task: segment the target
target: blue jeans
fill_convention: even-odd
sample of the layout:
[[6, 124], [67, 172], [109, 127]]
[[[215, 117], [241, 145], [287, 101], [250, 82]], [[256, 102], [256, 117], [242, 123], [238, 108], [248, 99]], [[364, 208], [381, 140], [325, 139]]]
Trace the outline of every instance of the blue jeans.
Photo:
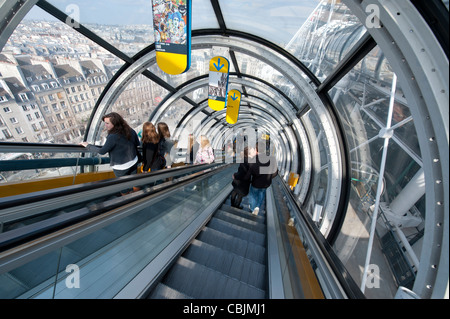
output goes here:
[[250, 210], [252, 211], [257, 207], [261, 208], [262, 205], [265, 197], [266, 192], [266, 188], [256, 188], [252, 186], [250, 187], [249, 196], [249, 200]]

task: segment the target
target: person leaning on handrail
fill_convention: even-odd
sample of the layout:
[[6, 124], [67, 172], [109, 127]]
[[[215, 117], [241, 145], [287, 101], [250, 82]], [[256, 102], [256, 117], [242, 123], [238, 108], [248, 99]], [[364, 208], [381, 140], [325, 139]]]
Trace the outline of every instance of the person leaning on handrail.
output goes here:
[[103, 116], [102, 120], [108, 133], [106, 141], [104, 145], [100, 147], [84, 142], [79, 144], [83, 146], [90, 152], [95, 152], [103, 155], [109, 152], [110, 160], [110, 164], [116, 177], [135, 174], [137, 173], [138, 158], [139, 160], [137, 147], [141, 144], [137, 135], [137, 134], [118, 113], [112, 112]]

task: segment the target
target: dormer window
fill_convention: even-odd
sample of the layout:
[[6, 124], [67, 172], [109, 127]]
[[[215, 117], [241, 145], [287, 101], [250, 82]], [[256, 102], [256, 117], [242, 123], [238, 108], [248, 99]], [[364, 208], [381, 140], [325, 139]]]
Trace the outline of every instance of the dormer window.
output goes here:
[[57, 88], [58, 86], [59, 85], [55, 82], [52, 82], [50, 83], [53, 88]]
[[0, 102], [5, 102], [9, 100], [5, 97], [7, 96], [0, 96]]
[[19, 93], [19, 97], [20, 97], [22, 101], [28, 101], [29, 100], [26, 94], [24, 93]]
[[49, 89], [49, 87], [47, 83], [43, 83], [42, 86], [45, 90]]

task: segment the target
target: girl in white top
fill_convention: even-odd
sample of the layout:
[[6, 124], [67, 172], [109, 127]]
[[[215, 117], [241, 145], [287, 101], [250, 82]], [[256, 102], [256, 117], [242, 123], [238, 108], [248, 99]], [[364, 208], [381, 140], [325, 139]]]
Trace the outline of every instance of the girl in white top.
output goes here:
[[194, 164], [200, 164], [207, 163], [209, 164], [215, 161], [213, 150], [207, 137], [203, 135], [200, 138], [200, 147], [197, 152]]

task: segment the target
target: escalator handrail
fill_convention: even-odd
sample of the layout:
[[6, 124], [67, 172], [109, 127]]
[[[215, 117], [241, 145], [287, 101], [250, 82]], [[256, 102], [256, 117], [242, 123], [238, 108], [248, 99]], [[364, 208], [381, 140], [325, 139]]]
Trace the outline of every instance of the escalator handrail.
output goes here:
[[309, 215], [304, 212], [299, 203], [285, 181], [280, 178], [282, 182], [279, 184], [283, 185], [283, 193], [288, 196], [294, 208], [293, 213], [298, 221], [303, 223], [309, 231], [318, 247], [330, 266], [331, 270], [338, 280], [347, 297], [353, 299], [365, 299], [365, 296], [353, 279], [350, 274], [332, 248], [313, 221]]
[[127, 183], [131, 182], [139, 184], [139, 182], [145, 183], [145, 180], [150, 179], [154, 179], [159, 176], [168, 174], [169, 175], [164, 177], [173, 177], [179, 174], [187, 173], [196, 170], [212, 168], [222, 163], [216, 163], [210, 164], [189, 165], [172, 168], [169, 170], [165, 169], [156, 171], [149, 174], [139, 174], [104, 180], [73, 185], [52, 189], [17, 195], [1, 198], [0, 203], [0, 211], [7, 208], [23, 205], [24, 203], [28, 204], [58, 197], [61, 197], [73, 194], [103, 187], [107, 187], [113, 185], [117, 185], [121, 183]]
[[58, 216], [47, 219], [42, 221], [0, 234], [0, 253], [49, 234], [54, 233], [62, 229], [85, 221], [95, 216], [98, 216], [146, 197], [163, 196], [175, 189], [208, 177], [228, 167], [228, 165], [222, 165], [213, 170], [210, 168], [218, 165], [205, 165], [209, 166], [203, 170], [164, 183], [159, 185], [142, 190], [126, 196], [119, 197], [106, 201], [101, 204], [95, 204]]
[[77, 144], [61, 144], [39, 143], [17, 142], [0, 142], [0, 152], [3, 153], [56, 153], [56, 152], [60, 153], [64, 152], [73, 153], [86, 152], [86, 148]]

